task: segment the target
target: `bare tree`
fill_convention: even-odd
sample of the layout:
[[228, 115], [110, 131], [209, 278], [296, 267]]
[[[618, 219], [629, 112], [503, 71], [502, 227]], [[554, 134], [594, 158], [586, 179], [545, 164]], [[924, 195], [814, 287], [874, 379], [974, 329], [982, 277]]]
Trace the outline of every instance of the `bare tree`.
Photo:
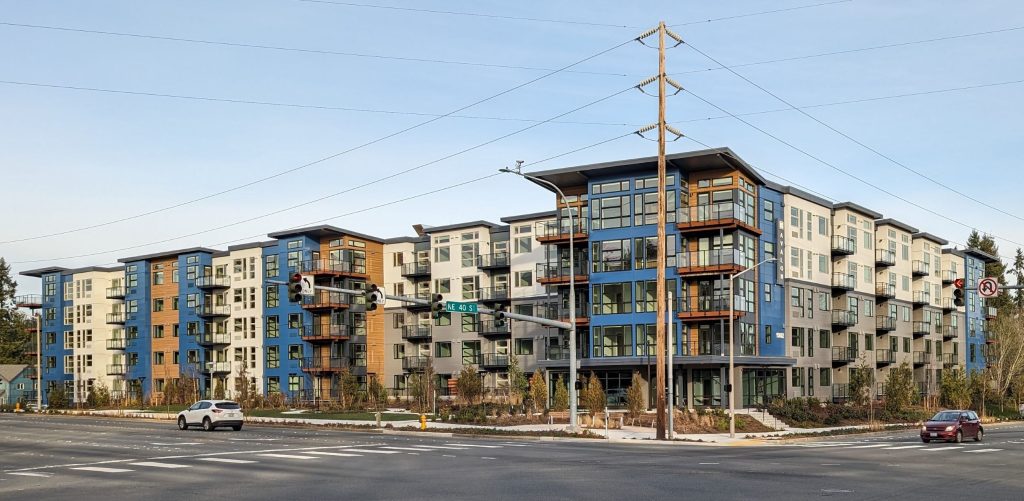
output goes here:
[[1021, 310], [1008, 309], [1000, 312], [996, 319], [988, 324], [988, 330], [989, 340], [993, 341], [986, 358], [988, 376], [992, 391], [1000, 397], [1008, 395], [1011, 387], [1016, 377], [1024, 372], [1024, 325], [1021, 321]]

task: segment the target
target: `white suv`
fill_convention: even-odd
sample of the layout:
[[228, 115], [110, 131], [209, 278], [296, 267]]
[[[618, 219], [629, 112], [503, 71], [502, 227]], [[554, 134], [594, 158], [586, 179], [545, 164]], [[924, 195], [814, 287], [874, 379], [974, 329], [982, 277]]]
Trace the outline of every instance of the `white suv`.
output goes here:
[[220, 400], [201, 400], [178, 414], [177, 421], [179, 430], [185, 430], [190, 426], [201, 425], [204, 430], [211, 431], [218, 427], [230, 427], [236, 431], [242, 430], [243, 415], [240, 405], [234, 401]]

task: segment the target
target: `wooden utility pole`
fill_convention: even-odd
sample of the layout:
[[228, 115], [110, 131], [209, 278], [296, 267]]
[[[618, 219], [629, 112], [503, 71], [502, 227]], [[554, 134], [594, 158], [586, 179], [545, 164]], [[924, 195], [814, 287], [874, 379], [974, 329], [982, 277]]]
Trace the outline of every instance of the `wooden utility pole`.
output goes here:
[[666, 27], [664, 22], [660, 22], [658, 29], [659, 47], [658, 92], [658, 164], [657, 222], [656, 299], [656, 396], [656, 440], [666, 440], [666, 372], [665, 368], [666, 346], [666, 289], [665, 285], [666, 265], [666, 196], [666, 181], [665, 136], [666, 120], [665, 116], [666, 100], [665, 49], [665, 39]]

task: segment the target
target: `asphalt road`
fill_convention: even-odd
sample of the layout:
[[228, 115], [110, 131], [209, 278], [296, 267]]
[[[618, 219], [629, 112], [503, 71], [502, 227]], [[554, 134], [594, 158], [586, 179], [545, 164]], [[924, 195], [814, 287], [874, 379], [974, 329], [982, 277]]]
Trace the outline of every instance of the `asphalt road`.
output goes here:
[[425, 437], [247, 425], [243, 431], [178, 431], [173, 423], [86, 417], [31, 416], [0, 414], [0, 499], [73, 499], [77, 500], [144, 499], [152, 501], [191, 499], [391, 499], [415, 500], [484, 499], [590, 499], [808, 499], [826, 496], [847, 499], [1023, 499], [1024, 490], [1024, 425], [989, 426], [984, 443], [922, 444], [913, 432], [752, 447], [738, 446], [615, 444], [598, 441], [538, 441]]

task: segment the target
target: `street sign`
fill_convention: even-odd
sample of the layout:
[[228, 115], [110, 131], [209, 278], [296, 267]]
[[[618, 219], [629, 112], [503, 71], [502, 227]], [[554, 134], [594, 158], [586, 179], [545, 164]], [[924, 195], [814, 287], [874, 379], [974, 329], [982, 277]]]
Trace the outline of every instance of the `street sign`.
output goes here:
[[307, 296], [310, 297], [314, 296], [314, 280], [312, 275], [301, 275], [300, 283], [302, 287], [300, 294], [303, 296]]
[[383, 306], [386, 304], [386, 296], [383, 290], [377, 289], [376, 292], [376, 298], [374, 302], [374, 303], [378, 305]]
[[977, 290], [980, 296], [984, 298], [990, 298], [998, 295], [999, 289], [998, 281], [992, 277], [987, 277], [978, 281], [978, 286]]
[[462, 302], [446, 301], [445, 306], [445, 312], [470, 313], [478, 313], [478, 305], [474, 302]]

